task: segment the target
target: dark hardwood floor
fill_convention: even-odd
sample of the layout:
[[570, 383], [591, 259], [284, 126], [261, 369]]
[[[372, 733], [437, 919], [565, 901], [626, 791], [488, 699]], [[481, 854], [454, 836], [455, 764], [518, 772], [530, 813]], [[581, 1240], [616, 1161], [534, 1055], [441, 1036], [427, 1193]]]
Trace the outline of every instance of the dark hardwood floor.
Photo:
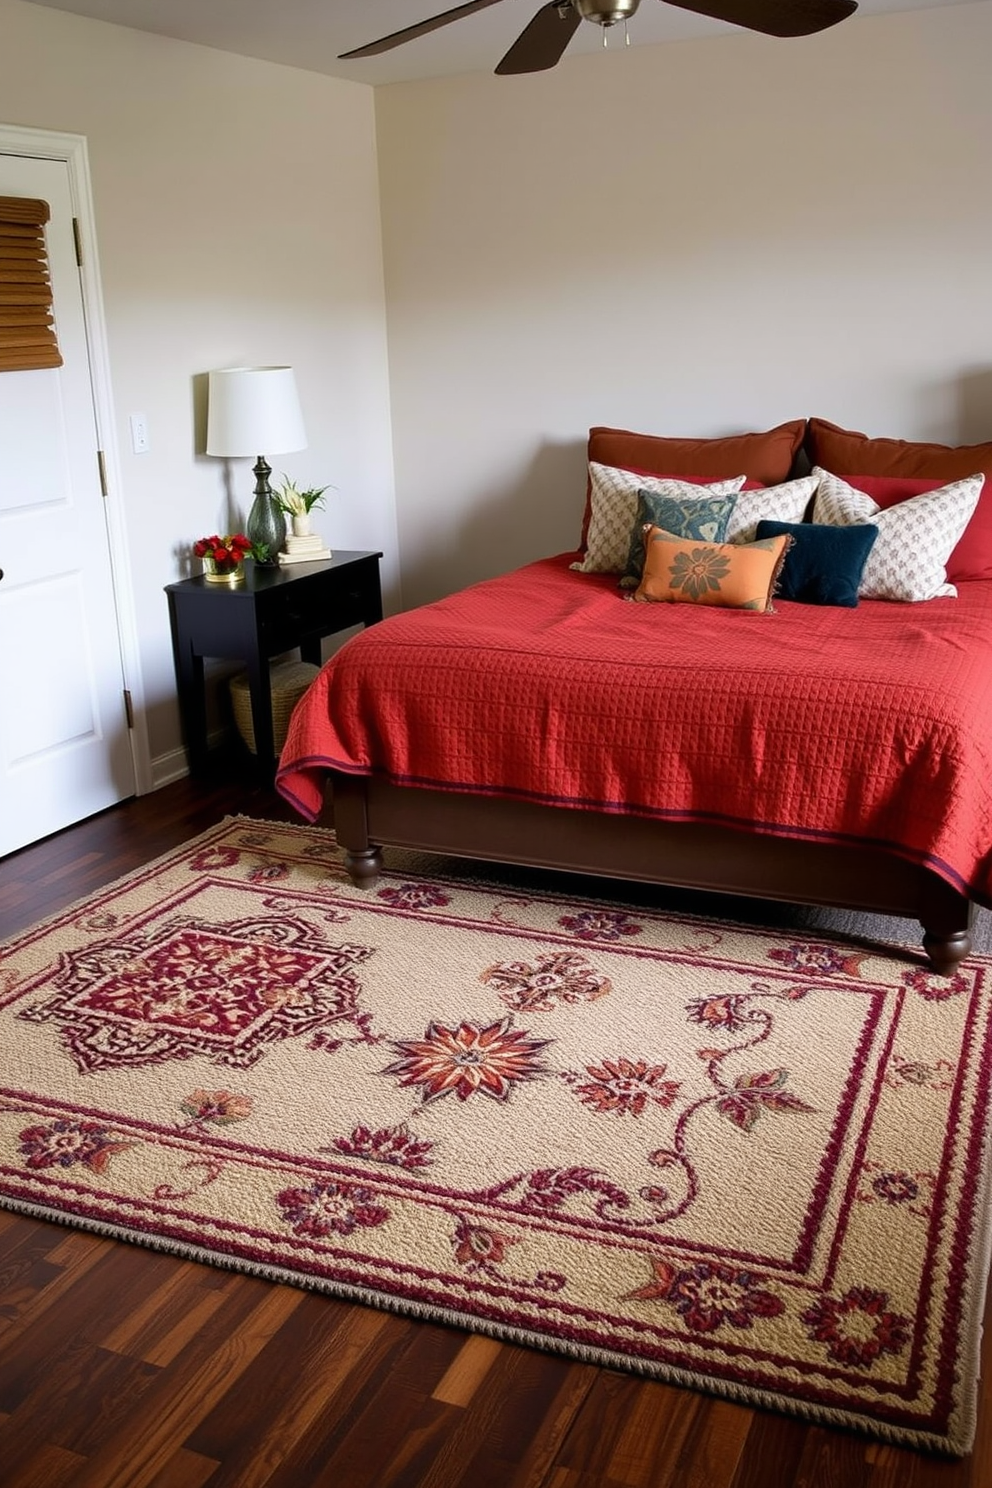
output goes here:
[[[884, 1488], [991, 1488], [992, 1471], [992, 1345], [986, 1329], [979, 1430], [973, 1455], [959, 1462], [876, 1444], [858, 1436], [568, 1360], [328, 1298], [0, 1210], [0, 1483], [5, 1488], [450, 1488]], [[8, 936], [231, 814], [292, 820], [289, 808], [234, 768], [215, 784], [180, 783], [120, 806], [0, 862], [0, 937]]]

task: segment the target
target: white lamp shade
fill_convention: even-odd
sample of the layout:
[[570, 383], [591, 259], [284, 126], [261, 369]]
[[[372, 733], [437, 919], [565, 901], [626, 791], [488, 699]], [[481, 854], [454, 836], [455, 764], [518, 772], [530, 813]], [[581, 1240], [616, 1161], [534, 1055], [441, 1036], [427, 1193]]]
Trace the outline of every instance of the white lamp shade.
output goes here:
[[208, 404], [207, 455], [235, 457], [296, 451], [308, 447], [293, 369], [277, 366], [228, 368], [209, 373]]

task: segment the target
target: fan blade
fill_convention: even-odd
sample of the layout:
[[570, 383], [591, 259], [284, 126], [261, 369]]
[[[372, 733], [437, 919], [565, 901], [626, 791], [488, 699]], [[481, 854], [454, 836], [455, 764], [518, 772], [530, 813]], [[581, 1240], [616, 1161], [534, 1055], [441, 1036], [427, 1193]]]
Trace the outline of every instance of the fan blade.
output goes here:
[[765, 34], [780, 37], [808, 35], [826, 29], [851, 15], [857, 8], [856, 0], [665, 0], [679, 8]]
[[470, 0], [470, 3], [464, 3], [424, 21], [388, 35], [376, 41], [340, 55], [338, 60], [346, 60], [377, 55], [442, 27], [450, 23], [501, 2], [498, 0]]
[[532, 72], [553, 68], [561, 58], [581, 21], [580, 13], [571, 5], [554, 0], [540, 9], [496, 67], [495, 72], [502, 75]]

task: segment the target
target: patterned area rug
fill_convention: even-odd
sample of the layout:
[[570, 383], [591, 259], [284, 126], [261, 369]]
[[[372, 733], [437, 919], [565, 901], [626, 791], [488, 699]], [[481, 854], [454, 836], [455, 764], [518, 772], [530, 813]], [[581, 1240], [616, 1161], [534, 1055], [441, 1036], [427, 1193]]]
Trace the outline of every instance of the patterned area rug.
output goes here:
[[900, 1443], [965, 1453], [973, 1440], [979, 1334], [989, 1256], [987, 1154], [992, 960], [977, 956], [949, 980], [932, 976], [912, 954], [538, 892], [451, 876], [388, 873], [370, 890], [353, 889], [340, 870], [332, 835], [319, 829], [233, 819], [0, 948], [0, 1185], [6, 1206], [365, 1301], [861, 1430]]

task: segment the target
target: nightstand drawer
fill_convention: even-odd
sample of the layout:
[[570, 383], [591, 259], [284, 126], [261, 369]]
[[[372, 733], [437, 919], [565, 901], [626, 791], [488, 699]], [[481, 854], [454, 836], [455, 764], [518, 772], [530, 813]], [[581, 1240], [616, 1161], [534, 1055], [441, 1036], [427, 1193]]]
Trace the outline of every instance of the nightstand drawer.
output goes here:
[[260, 641], [265, 649], [275, 652], [292, 648], [302, 637], [310, 635], [326, 635], [362, 623], [368, 614], [370, 599], [368, 586], [363, 582], [337, 580], [331, 583], [321, 582], [288, 589], [278, 596], [278, 601], [261, 607], [258, 620]]

